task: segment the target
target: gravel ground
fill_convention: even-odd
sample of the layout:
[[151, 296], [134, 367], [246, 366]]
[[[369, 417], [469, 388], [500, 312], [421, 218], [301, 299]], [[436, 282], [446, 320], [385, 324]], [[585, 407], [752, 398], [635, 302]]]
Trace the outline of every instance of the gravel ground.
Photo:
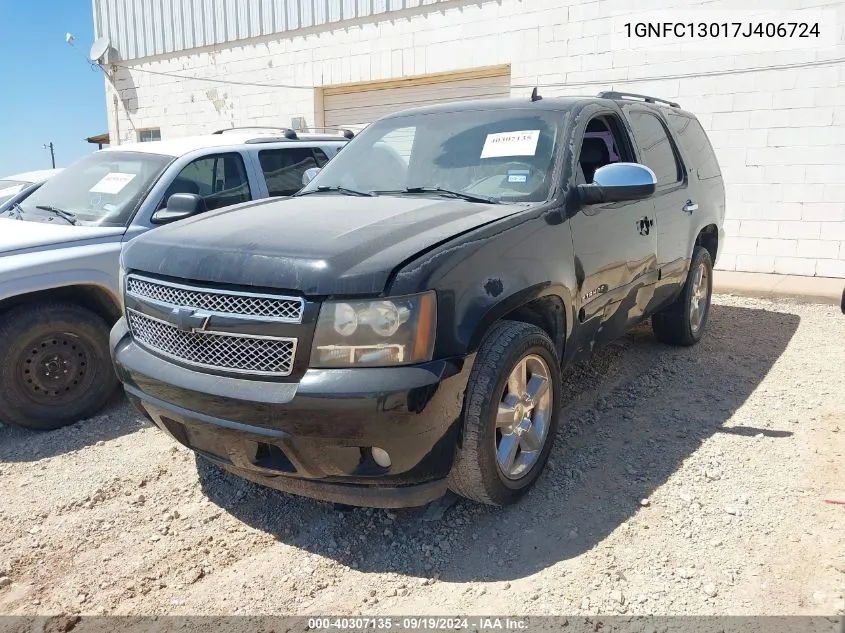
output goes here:
[[0, 614], [443, 614], [662, 614], [670, 615], [839, 614], [845, 605], [845, 507], [827, 501], [845, 501], [845, 318], [835, 307], [716, 296], [705, 340], [694, 349], [672, 349], [656, 342], [644, 326], [564, 375], [567, 406], [549, 469], [519, 505], [502, 511], [460, 501], [403, 511], [349, 510], [264, 489], [201, 463], [135, 414], [121, 399], [98, 418], [46, 435], [0, 427]]

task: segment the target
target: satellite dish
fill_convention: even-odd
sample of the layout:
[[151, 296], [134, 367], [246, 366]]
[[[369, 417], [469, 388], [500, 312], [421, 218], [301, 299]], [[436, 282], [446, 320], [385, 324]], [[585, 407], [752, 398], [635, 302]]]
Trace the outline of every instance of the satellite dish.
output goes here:
[[96, 40], [91, 47], [89, 55], [90, 60], [101, 65], [108, 64], [112, 56], [113, 50], [109, 38], [104, 36]]

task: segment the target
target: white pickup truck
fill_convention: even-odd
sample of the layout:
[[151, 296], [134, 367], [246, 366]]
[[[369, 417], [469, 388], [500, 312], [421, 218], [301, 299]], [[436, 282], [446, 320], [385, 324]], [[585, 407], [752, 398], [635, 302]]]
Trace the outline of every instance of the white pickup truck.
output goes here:
[[0, 422], [40, 430], [54, 429], [91, 416], [105, 404], [118, 386], [109, 355], [109, 330], [119, 317], [118, 261], [123, 243], [155, 227], [210, 210], [270, 197], [291, 195], [302, 187], [306, 170], [323, 167], [348, 141], [352, 133], [303, 134], [284, 129], [235, 129], [207, 135], [114, 146], [91, 154], [58, 173], [24, 199], [0, 211]]

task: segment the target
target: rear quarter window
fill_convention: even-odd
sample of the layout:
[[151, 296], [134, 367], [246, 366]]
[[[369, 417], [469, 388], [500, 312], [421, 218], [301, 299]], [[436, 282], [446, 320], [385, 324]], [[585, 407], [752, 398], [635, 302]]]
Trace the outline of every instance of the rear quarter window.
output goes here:
[[720, 177], [721, 173], [715, 153], [707, 136], [699, 121], [692, 117], [676, 113], [670, 112], [666, 114], [670, 126], [685, 155], [690, 162], [690, 166], [697, 170], [698, 180], [704, 180]]

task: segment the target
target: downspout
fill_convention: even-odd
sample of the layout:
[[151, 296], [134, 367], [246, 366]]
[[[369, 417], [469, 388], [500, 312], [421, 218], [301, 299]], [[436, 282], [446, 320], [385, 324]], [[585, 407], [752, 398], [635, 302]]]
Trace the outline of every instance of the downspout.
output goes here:
[[117, 94], [114, 94], [113, 97], [114, 113], [115, 121], [115, 134], [116, 138], [114, 143], [110, 139], [110, 144], [119, 145], [121, 142], [120, 130], [119, 115], [119, 108], [118, 104], [119, 102]]

